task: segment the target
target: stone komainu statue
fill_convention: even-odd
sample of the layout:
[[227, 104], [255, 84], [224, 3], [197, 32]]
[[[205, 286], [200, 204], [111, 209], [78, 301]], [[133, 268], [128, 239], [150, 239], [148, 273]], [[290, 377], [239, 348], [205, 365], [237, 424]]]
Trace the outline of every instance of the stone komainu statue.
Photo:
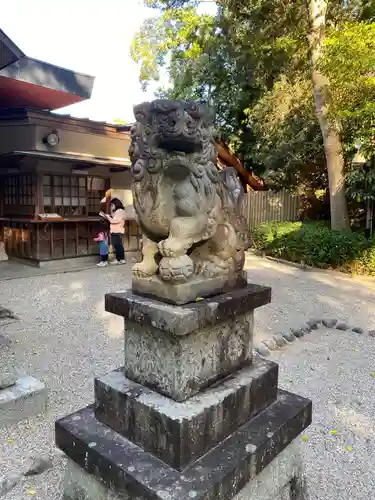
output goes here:
[[210, 278], [235, 274], [244, 268], [244, 251], [249, 245], [249, 236], [245, 220], [240, 214], [239, 208], [243, 195], [243, 188], [234, 169], [228, 168], [221, 172], [216, 167], [216, 150], [213, 135], [213, 115], [211, 109], [200, 103], [164, 100], [158, 100], [134, 106], [136, 122], [132, 129], [132, 141], [129, 151], [132, 163], [133, 188], [133, 201], [139, 225], [143, 234], [143, 261], [133, 267], [133, 275], [140, 278], [159, 274], [161, 279], [173, 283], [185, 282], [195, 274]]

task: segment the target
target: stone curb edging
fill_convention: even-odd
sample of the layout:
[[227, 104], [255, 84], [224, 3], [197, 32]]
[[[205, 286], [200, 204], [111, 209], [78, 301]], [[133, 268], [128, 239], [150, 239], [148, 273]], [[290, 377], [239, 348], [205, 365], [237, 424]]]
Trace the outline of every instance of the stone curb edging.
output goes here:
[[248, 250], [248, 253], [253, 256], [259, 257], [276, 263], [286, 265], [306, 271], [336, 271], [333, 269], [327, 268], [327, 269], [315, 267], [309, 265], [302, 262], [295, 262], [284, 259], [278, 257], [274, 257], [270, 255], [267, 255], [264, 251], [252, 250]]
[[350, 331], [351, 333], [364, 334], [375, 339], [375, 330], [370, 330], [366, 332], [363, 328], [356, 326], [352, 327], [345, 322], [334, 319], [328, 319], [310, 319], [305, 325], [300, 328], [292, 328], [289, 332], [276, 334], [256, 345], [254, 349], [254, 354], [266, 357], [270, 355], [271, 351], [275, 351], [285, 346], [289, 345], [297, 339], [301, 338], [315, 330], [323, 327], [343, 331]]
[[251, 255], [279, 264], [285, 265], [302, 271], [309, 272], [319, 272], [334, 273], [349, 278], [359, 278], [369, 280], [373, 280], [374, 276], [365, 274], [359, 274], [347, 272], [334, 268], [330, 267], [318, 267], [309, 265], [303, 262], [295, 262], [291, 261], [281, 258], [268, 255], [263, 251], [248, 250], [247, 252]]

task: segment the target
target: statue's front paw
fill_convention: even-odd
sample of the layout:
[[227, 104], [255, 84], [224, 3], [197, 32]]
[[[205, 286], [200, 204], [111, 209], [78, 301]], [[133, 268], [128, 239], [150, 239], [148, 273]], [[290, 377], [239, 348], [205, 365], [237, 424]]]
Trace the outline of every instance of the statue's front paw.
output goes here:
[[152, 263], [141, 262], [136, 264], [135, 264], [132, 269], [132, 273], [134, 277], [144, 278], [152, 276], [156, 274], [157, 270], [157, 266], [152, 264]]
[[165, 240], [161, 241], [158, 245], [158, 249], [160, 253], [164, 257], [173, 258], [183, 256], [186, 252], [190, 245], [185, 242], [182, 237], [179, 239], [177, 238], [170, 237]]

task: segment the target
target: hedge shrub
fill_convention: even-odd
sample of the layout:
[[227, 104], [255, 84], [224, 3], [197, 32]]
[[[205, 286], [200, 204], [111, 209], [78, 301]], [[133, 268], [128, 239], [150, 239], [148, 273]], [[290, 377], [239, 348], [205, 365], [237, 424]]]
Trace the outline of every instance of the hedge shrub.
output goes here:
[[253, 231], [253, 243], [255, 248], [271, 256], [316, 267], [337, 269], [348, 273], [375, 275], [375, 236], [372, 240], [368, 240], [360, 233], [354, 233], [333, 231], [324, 223], [280, 222], [271, 222], [263, 224]]

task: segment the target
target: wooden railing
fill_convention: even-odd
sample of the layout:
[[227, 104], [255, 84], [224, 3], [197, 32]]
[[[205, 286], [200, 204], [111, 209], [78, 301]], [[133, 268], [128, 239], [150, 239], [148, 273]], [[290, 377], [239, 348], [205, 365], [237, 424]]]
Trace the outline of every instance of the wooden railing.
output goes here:
[[[53, 260], [94, 255], [98, 255], [98, 244], [92, 240], [102, 228], [101, 218], [77, 218], [49, 221], [20, 219], [13, 218], [11, 219], [1, 219], [4, 243], [6, 252], [10, 258], [15, 257], [39, 262]], [[132, 220], [128, 220], [125, 225], [124, 246], [126, 252], [140, 252], [141, 246], [141, 236], [137, 224]]]
[[140, 254], [142, 247], [142, 236], [138, 225], [134, 219], [130, 219], [125, 221], [125, 228], [124, 241], [123, 239], [124, 244], [125, 252], [132, 252]]

